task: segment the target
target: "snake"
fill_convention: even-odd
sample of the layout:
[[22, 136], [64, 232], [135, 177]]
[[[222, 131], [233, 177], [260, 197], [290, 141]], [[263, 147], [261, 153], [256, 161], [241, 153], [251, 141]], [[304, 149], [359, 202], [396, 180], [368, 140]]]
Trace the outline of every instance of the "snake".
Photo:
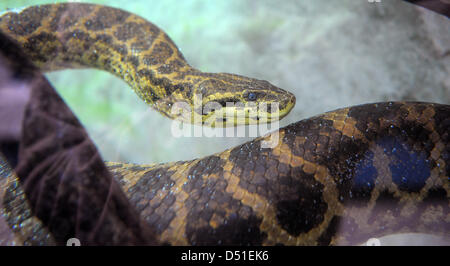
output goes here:
[[[106, 162], [106, 168], [120, 186], [127, 202], [154, 232], [157, 243], [176, 245], [357, 245], [370, 238], [399, 233], [415, 232], [439, 235], [450, 240], [450, 105], [420, 102], [380, 102], [342, 108], [302, 120], [238, 146], [199, 159], [158, 164], [138, 164], [119, 162]], [[189, 66], [177, 47], [163, 31], [143, 18], [119, 9], [100, 5], [76, 3], [60, 3], [7, 11], [0, 16], [0, 30], [23, 49], [24, 61], [31, 60], [36, 67], [35, 72], [84, 67], [103, 69], [124, 79], [145, 102], [167, 117], [192, 123], [193, 112], [203, 116], [198, 123], [208, 126], [219, 126], [224, 120], [222, 108], [244, 118], [232, 125], [268, 122], [282, 118], [289, 113], [295, 103], [294, 95], [264, 81], [226, 73], [204, 73]], [[64, 219], [65, 211], [50, 201], [56, 197], [67, 197], [76, 207], [77, 199], [65, 194], [71, 191], [60, 187], [44, 191], [58, 195], [43, 195], [36, 204], [36, 198], [28, 195], [6, 159], [0, 156], [0, 197], [3, 201], [0, 210], [15, 240], [9, 243], [28, 245], [64, 245], [70, 235], [61, 232], [75, 232]], [[229, 107], [226, 102], [278, 103], [280, 110], [267, 109], [261, 117], [250, 116], [243, 108]], [[181, 117], [170, 110], [174, 103], [182, 101], [189, 107], [189, 116]], [[110, 225], [103, 235], [127, 234], [135, 229], [132, 225], [119, 230]], [[212, 102], [218, 102], [221, 108], [205, 113], [198, 110]], [[32, 207], [40, 204], [48, 207], [51, 213], [41, 214]], [[89, 218], [77, 217], [77, 230], [83, 230], [81, 224], [90, 224]], [[262, 143], [276, 140], [276, 145], [267, 149]], [[95, 175], [88, 178], [90, 183], [101, 186]], [[83, 192], [94, 199], [96, 191], [92, 189]], [[131, 216], [124, 206], [122, 214]]]

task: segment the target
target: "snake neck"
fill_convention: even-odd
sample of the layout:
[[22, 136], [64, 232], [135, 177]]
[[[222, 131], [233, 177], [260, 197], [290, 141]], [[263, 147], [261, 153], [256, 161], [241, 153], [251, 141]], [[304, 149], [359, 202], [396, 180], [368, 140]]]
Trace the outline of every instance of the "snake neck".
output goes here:
[[48, 71], [76, 68], [95, 68], [105, 70], [126, 81], [145, 102], [152, 104], [171, 97], [186, 99], [190, 98], [192, 86], [185, 81], [185, 74], [199, 72], [188, 64], [173, 41], [161, 30], [153, 24], [138, 16], [119, 9], [89, 4], [75, 3], [35, 6], [3, 13], [0, 17], [0, 30], [6, 33], [21, 44], [32, 61], [43, 70]]

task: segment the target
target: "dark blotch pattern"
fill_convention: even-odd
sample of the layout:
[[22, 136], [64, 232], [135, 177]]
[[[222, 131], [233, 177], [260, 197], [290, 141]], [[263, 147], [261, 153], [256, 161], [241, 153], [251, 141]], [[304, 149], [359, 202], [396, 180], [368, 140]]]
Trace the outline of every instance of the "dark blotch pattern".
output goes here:
[[188, 176], [204, 175], [209, 175], [216, 172], [221, 171], [221, 167], [222, 167], [224, 163], [220, 158], [221, 157], [213, 156], [209, 156], [199, 161], [196, 165], [191, 168], [188, 174]]
[[175, 84], [171, 82], [168, 78], [164, 77], [160, 78], [155, 77], [154, 71], [147, 69], [141, 69], [137, 73], [139, 79], [145, 78], [151, 81], [152, 86], [158, 86], [164, 88], [165, 95], [160, 96], [155, 93], [153, 87], [147, 87], [150, 92], [150, 96], [153, 102], [155, 102], [161, 98], [167, 96], [171, 95], [175, 91], [181, 92], [183, 91], [187, 91], [187, 96], [192, 90], [192, 84], [186, 83]]
[[435, 131], [439, 134], [441, 142], [445, 145], [443, 150], [441, 154], [442, 159], [446, 162], [445, 170], [448, 177], [448, 181], [450, 184], [450, 115], [448, 115], [450, 112], [450, 105], [439, 105], [439, 110], [435, 113], [434, 117], [436, 128], [435, 126]]
[[400, 122], [397, 117], [405, 117], [407, 114], [407, 112], [401, 109], [402, 105], [393, 103], [380, 103], [367, 106], [357, 106], [349, 110], [348, 116], [354, 118], [357, 122], [355, 126], [360, 132], [364, 132], [365, 138], [372, 140], [378, 138], [382, 134], [386, 134], [387, 128], [380, 128], [380, 121], [386, 120], [391, 122], [396, 123]]
[[317, 241], [318, 241], [318, 245], [323, 246], [328, 246], [330, 243], [332, 238], [338, 231], [341, 218], [340, 216], [333, 216], [333, 217], [329, 223], [327, 228], [319, 237]]
[[363, 204], [368, 202], [370, 198], [370, 195], [375, 185], [375, 181], [377, 177], [377, 171], [373, 164], [373, 159], [374, 155], [372, 151], [367, 151], [362, 157], [361, 159], [355, 161], [354, 167], [353, 178], [351, 182], [351, 185], [348, 196], [348, 200], [354, 204]]
[[[313, 162], [327, 160], [329, 155], [329, 148], [340, 148], [341, 134], [332, 129], [332, 121], [320, 119], [321, 118], [314, 118], [305, 121], [295, 127], [288, 126], [286, 129], [286, 134], [283, 140], [291, 149], [293, 154], [304, 158], [309, 161]], [[301, 136], [306, 138], [304, 144], [297, 142], [296, 137]], [[321, 131], [328, 133], [329, 137], [323, 136], [319, 136], [314, 132]], [[336, 149], [332, 149], [331, 152], [332, 152]]]
[[360, 140], [353, 139], [338, 132], [333, 129], [328, 133], [330, 135], [329, 139], [323, 139], [322, 141], [326, 147], [322, 147], [315, 149], [321, 152], [312, 152], [315, 150], [304, 146], [302, 147], [309, 158], [322, 165], [326, 165], [333, 178], [339, 193], [338, 200], [343, 203], [356, 204], [361, 207], [367, 204], [370, 198], [370, 194], [373, 189], [377, 172], [373, 164], [373, 153], [367, 150], [370, 146]]
[[290, 200], [282, 200], [276, 203], [277, 217], [278, 222], [286, 231], [292, 235], [297, 236], [301, 233], [306, 233], [318, 225], [323, 221], [325, 213], [327, 209], [327, 205], [323, 199], [323, 186], [320, 182], [315, 181], [313, 177], [303, 173], [303, 178], [296, 182], [289, 184], [292, 186], [297, 188], [297, 197]]
[[60, 46], [61, 48], [59, 41], [54, 35], [43, 32], [42, 33], [29, 37], [27, 41], [25, 42], [23, 46], [27, 53], [31, 58], [32, 61], [37, 62], [45, 63], [51, 58], [56, 56], [59, 52]]
[[236, 148], [231, 151], [229, 160], [235, 163], [231, 173], [240, 177], [239, 186], [247, 190], [252, 193], [257, 193], [275, 204], [277, 213], [276, 214], [278, 224], [292, 235], [297, 236], [301, 233], [307, 232], [322, 222], [328, 205], [324, 202], [323, 195], [323, 190], [324, 186], [319, 182], [315, 180], [313, 176], [304, 172], [301, 167], [292, 168], [288, 165], [279, 162], [277, 157], [272, 154], [269, 150], [260, 150], [260, 141], [252, 141]]
[[[167, 228], [171, 221], [176, 215], [174, 211], [170, 208], [175, 200], [175, 196], [171, 193], [167, 193], [162, 197], [161, 191], [168, 191], [175, 184], [170, 178], [174, 173], [163, 167], [152, 170], [150, 170], [144, 174], [134, 186], [130, 187], [128, 192], [130, 196], [129, 197], [131, 202], [141, 214], [147, 222], [154, 226], [159, 233], [163, 232]], [[135, 166], [129, 170], [135, 170], [142, 171], [143, 169], [138, 166]], [[151, 200], [153, 200], [153, 204], [149, 204]]]
[[[142, 51], [149, 50], [154, 40], [155, 39], [151, 37], [153, 36], [147, 36], [146, 39], [135, 39], [137, 40], [132, 43], [131, 42], [130, 48], [132, 52], [133, 55], [137, 55]], [[116, 32], [115, 35], [121, 34], [125, 34], [123, 33]], [[122, 37], [120, 38], [124, 38], [126, 37]]]
[[[188, 174], [188, 180], [183, 186], [183, 190], [190, 195], [183, 205], [189, 210], [187, 220], [186, 235], [192, 245], [260, 245], [266, 235], [259, 230], [261, 219], [256, 216], [250, 207], [243, 205], [240, 201], [233, 199], [232, 195], [226, 192], [227, 182], [223, 177], [223, 166], [225, 162], [216, 156], [209, 156], [194, 164]], [[219, 226], [215, 229], [210, 222], [218, 223]]]
[[115, 32], [114, 31], [114, 36], [121, 41], [126, 41], [133, 38], [136, 39], [132, 46], [138, 49], [146, 50], [149, 49], [155, 38], [156, 38], [160, 31], [157, 27], [152, 24], [141, 24], [134, 22], [126, 22], [119, 26]]
[[[446, 200], [449, 196], [444, 188], [440, 187], [434, 187], [436, 188], [431, 188], [428, 192], [426, 197], [424, 198], [423, 202], [427, 204], [440, 204]], [[447, 204], [447, 208], [448, 210], [448, 206]]]
[[114, 50], [123, 56], [126, 56], [128, 53], [128, 49], [126, 45], [114, 45], [113, 48]]
[[391, 157], [389, 165], [392, 175], [392, 179], [399, 189], [403, 191], [418, 192], [424, 187], [426, 181], [430, 176], [430, 170], [431, 166], [429, 161], [425, 152], [413, 150], [408, 144], [399, 142], [397, 138], [383, 138], [377, 144], [384, 148], [385, 153]]
[[130, 61], [132, 65], [136, 68], [139, 66], [139, 61], [138, 57], [134, 56], [129, 56], [128, 59], [129, 63]]
[[85, 26], [88, 30], [95, 31], [100, 30], [104, 30], [111, 27], [116, 24], [122, 24], [130, 14], [121, 10], [107, 7], [103, 7], [97, 11], [95, 16], [85, 22]]
[[190, 240], [191, 238], [191, 244], [198, 245], [230, 245], [253, 246], [260, 246], [267, 235], [259, 230], [259, 226], [262, 220], [253, 215], [246, 219], [236, 218], [228, 221], [228, 223], [221, 225], [215, 229], [209, 227], [197, 229], [196, 231], [190, 231], [187, 235]]
[[22, 36], [28, 35], [32, 33], [41, 26], [41, 22], [44, 18], [48, 16], [48, 13], [50, 9], [48, 6], [43, 6], [41, 7], [34, 7], [28, 8], [24, 10], [19, 14], [15, 13], [10, 13], [0, 19], [2, 20], [6, 19], [8, 24], [8, 29], [13, 33]]
[[113, 43], [113, 39], [110, 35], [104, 34], [97, 34], [96, 39], [106, 44], [109, 44]]
[[165, 63], [169, 57], [173, 54], [173, 50], [172, 49], [167, 43], [163, 42], [157, 44], [153, 47], [153, 51], [152, 54], [147, 56], [143, 57], [143, 60], [144, 64], [149, 65], [156, 65]]
[[74, 41], [78, 40], [83, 42], [83, 46], [71, 45], [69, 47], [65, 46], [67, 48], [71, 49], [71, 53], [80, 56], [87, 50], [90, 48], [90, 44], [92, 43], [92, 40], [89, 34], [83, 31], [79, 30], [75, 30], [70, 32], [66, 32], [63, 37], [63, 40], [66, 44], [70, 42], [70, 41]]

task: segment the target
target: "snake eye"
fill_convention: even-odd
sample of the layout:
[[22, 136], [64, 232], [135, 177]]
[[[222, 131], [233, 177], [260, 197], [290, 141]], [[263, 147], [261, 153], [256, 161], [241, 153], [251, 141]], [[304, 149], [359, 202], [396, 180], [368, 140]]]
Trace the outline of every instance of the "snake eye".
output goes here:
[[247, 97], [249, 101], [255, 101], [257, 97], [256, 95], [257, 94], [253, 92], [249, 92]]

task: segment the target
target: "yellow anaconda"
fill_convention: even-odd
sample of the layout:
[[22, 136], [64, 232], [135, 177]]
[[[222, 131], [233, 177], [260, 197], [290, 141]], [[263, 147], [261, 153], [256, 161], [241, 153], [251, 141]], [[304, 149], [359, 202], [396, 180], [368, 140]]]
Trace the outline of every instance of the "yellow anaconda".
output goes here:
[[[127, 82], [141, 98], [167, 117], [187, 122], [215, 126], [246, 124], [252, 124], [274, 120], [284, 117], [291, 110], [295, 103], [295, 98], [293, 94], [276, 87], [265, 81], [227, 73], [204, 73], [190, 66], [172, 40], [157, 26], [138, 16], [119, 9], [99, 5], [76, 3], [33, 6], [22, 10], [7, 12], [0, 17], [0, 30], [12, 37], [21, 44], [33, 62], [43, 70], [53, 70], [69, 68], [96, 68], [108, 71], [118, 76]], [[270, 104], [277, 102], [279, 110], [275, 111], [268, 107], [259, 111], [258, 115], [249, 115], [248, 109], [241, 108], [237, 105], [233, 107], [226, 103], [236, 103], [248, 104], [253, 102]], [[229, 113], [235, 113], [237, 118], [230, 122], [223, 117], [225, 113], [222, 107]], [[185, 113], [171, 109], [175, 103], [186, 103], [177, 107], [188, 109]], [[195, 120], [197, 114], [199, 119]]]
[[[88, 240], [81, 244], [148, 243], [145, 239], [149, 234], [143, 233], [136, 238], [136, 228], [144, 227], [135, 220], [126, 222], [115, 217], [132, 217], [129, 207], [134, 207], [147, 225], [154, 229], [157, 243], [200, 245], [309, 245], [358, 244], [371, 238], [394, 233], [421, 232], [441, 235], [450, 239], [450, 105], [423, 103], [389, 102], [363, 105], [340, 109], [294, 123], [270, 135], [262, 137], [228, 150], [195, 160], [155, 165], [143, 165], [120, 163], [106, 163], [126, 195], [127, 202], [123, 203], [114, 183], [105, 183], [103, 167], [96, 165], [90, 173], [82, 174], [83, 169], [98, 160], [86, 146], [88, 141], [74, 138], [71, 131], [80, 131], [80, 125], [76, 120], [64, 118], [44, 100], [41, 105], [31, 106], [26, 115], [37, 118], [24, 123], [23, 145], [30, 147], [28, 153], [19, 153], [22, 157], [16, 170], [22, 181], [18, 181], [3, 159], [0, 163], [0, 211], [19, 244], [64, 244], [70, 236]], [[3, 32], [6, 15], [8, 23], [6, 33], [12, 29], [24, 33], [20, 36], [10, 35], [24, 45], [26, 56], [39, 54], [33, 50], [48, 49], [45, 43], [31, 37], [52, 26], [52, 16], [43, 16], [41, 12], [51, 12], [55, 17], [59, 10], [77, 4], [47, 6], [34, 16], [23, 16], [24, 22], [10, 23], [12, 16], [20, 17], [22, 13], [6, 13], [0, 23]], [[117, 10], [103, 7], [81, 5], [82, 9], [96, 10], [92, 15], [111, 10], [102, 17], [117, 19]], [[93, 225], [94, 213], [101, 213], [101, 218], [113, 216], [104, 226]], [[274, 148], [262, 148], [260, 143], [275, 136], [279, 143]], [[72, 150], [84, 148], [83, 157], [71, 163]], [[21, 57], [22, 68], [15, 65], [18, 71], [37, 72]], [[80, 27], [84, 30], [98, 19], [86, 15]], [[113, 199], [113, 203], [102, 209], [96, 203], [103, 201], [101, 194]], [[36, 97], [44, 99], [56, 97], [47, 89]], [[12, 51], [1, 46], [2, 55], [0, 62]], [[76, 27], [69, 22], [75, 14], [65, 16], [68, 27]], [[73, 180], [64, 175], [71, 171], [78, 173]], [[107, 33], [111, 22], [107, 20], [103, 23]], [[58, 126], [44, 126], [55, 120]], [[37, 43], [30, 52], [28, 43]], [[53, 57], [65, 58], [59, 51]], [[89, 231], [89, 237], [83, 238], [84, 231]], [[39, 10], [34, 7], [21, 12]], [[31, 126], [36, 132], [29, 136]], [[65, 154], [56, 148], [68, 150]], [[11, 75], [17, 79], [24, 75]], [[63, 60], [80, 60], [76, 57]], [[57, 167], [66, 164], [65, 169]], [[31, 59], [39, 62], [39, 57]], [[37, 149], [43, 145], [47, 149]]]

